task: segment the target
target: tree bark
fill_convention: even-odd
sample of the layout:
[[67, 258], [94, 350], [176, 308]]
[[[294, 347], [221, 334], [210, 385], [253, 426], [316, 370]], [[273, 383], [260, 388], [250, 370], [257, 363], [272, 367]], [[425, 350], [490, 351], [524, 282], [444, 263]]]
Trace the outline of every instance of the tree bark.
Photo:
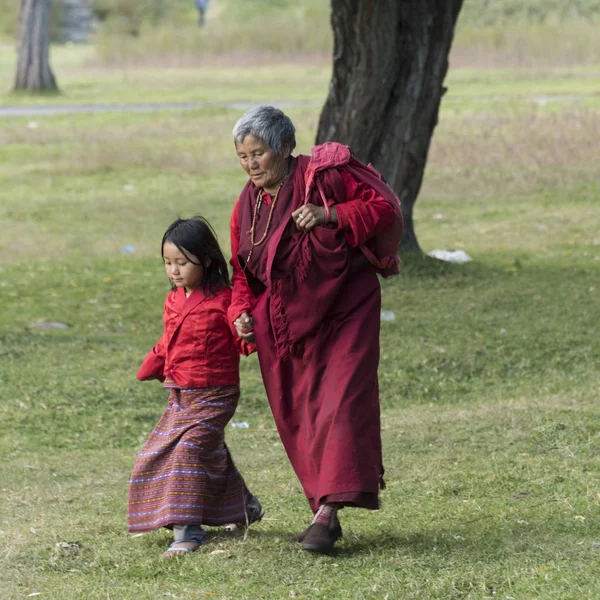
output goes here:
[[334, 34], [333, 73], [328, 97], [321, 114], [316, 142], [336, 141], [349, 145], [358, 159], [366, 163], [372, 162], [400, 197], [405, 221], [405, 232], [399, 250], [420, 250], [413, 226], [413, 207], [420, 189], [432, 134], [437, 123], [440, 103], [445, 90], [443, 83], [448, 67], [448, 57], [462, 0], [332, 0], [331, 22]]
[[57, 84], [49, 63], [50, 24], [51, 0], [21, 0], [19, 16], [19, 35], [17, 43], [18, 59], [14, 91], [21, 90], [35, 92], [58, 92]]

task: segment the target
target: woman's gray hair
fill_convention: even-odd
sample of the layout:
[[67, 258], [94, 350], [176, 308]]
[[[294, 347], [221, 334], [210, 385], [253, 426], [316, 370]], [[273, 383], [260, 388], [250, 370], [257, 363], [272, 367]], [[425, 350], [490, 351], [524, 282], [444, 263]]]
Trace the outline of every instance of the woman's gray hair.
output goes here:
[[281, 110], [271, 106], [262, 105], [250, 109], [238, 120], [233, 129], [233, 137], [236, 144], [242, 142], [249, 134], [263, 141], [277, 154], [281, 154], [287, 149], [291, 153], [296, 146], [295, 128], [290, 118], [285, 115]]

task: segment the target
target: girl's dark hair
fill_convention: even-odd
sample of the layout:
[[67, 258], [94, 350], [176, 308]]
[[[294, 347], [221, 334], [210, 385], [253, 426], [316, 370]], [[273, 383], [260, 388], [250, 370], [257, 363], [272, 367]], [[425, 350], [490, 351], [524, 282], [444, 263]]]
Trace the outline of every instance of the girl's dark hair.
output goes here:
[[[207, 220], [200, 216], [196, 216], [188, 219], [178, 219], [169, 226], [162, 239], [161, 246], [161, 255], [164, 260], [164, 244], [168, 242], [173, 243], [192, 264], [200, 264], [204, 270], [204, 275], [200, 284], [205, 295], [212, 296], [220, 287], [231, 287], [229, 275], [226, 261], [218, 243], [215, 232]], [[196, 257], [201, 263], [195, 262], [190, 258], [190, 254]], [[176, 289], [176, 285], [172, 285], [172, 290]]]

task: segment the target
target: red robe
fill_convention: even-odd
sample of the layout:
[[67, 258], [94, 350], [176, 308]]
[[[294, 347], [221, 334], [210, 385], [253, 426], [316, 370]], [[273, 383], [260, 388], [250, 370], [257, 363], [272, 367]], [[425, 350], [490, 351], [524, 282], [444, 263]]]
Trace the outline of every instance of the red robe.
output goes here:
[[[297, 231], [290, 214], [304, 203], [305, 173], [309, 157], [291, 158], [289, 174], [274, 207], [268, 195], [257, 218], [256, 240], [262, 238], [271, 209], [271, 226], [264, 244], [255, 247], [246, 266], [251, 247], [249, 233], [258, 190], [250, 181], [245, 187], [232, 214], [231, 233], [233, 276], [233, 298], [228, 313], [231, 324], [244, 310], [252, 314], [260, 367], [268, 398], [282, 442], [313, 510], [325, 501], [376, 509], [383, 472], [381, 448], [377, 369], [379, 358], [380, 288], [376, 273], [357, 247], [389, 227], [395, 218], [394, 209], [387, 201], [342, 169], [337, 177], [322, 176], [326, 195], [334, 202], [338, 217], [338, 226], [317, 227], [308, 233]], [[315, 194], [310, 201], [317, 205], [323, 204]]]

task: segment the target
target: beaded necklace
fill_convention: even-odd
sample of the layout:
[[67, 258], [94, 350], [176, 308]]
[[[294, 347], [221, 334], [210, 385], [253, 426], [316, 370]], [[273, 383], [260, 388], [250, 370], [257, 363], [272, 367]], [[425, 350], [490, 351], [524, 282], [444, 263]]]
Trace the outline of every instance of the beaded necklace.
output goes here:
[[284, 178], [281, 182], [272, 202], [270, 208], [266, 226], [263, 234], [259, 241], [255, 241], [256, 224], [258, 213], [262, 204], [263, 196], [263, 189], [261, 188], [258, 193], [257, 199], [254, 210], [250, 232], [251, 247], [244, 265], [243, 271], [246, 270], [253, 253], [254, 247], [261, 245], [266, 240], [270, 227], [276, 203], [280, 192], [286, 178]]

